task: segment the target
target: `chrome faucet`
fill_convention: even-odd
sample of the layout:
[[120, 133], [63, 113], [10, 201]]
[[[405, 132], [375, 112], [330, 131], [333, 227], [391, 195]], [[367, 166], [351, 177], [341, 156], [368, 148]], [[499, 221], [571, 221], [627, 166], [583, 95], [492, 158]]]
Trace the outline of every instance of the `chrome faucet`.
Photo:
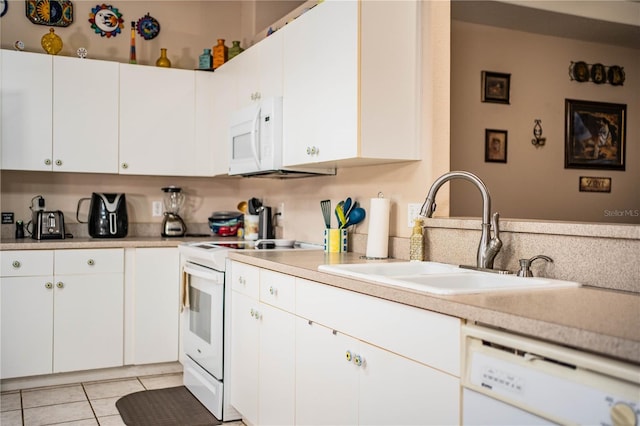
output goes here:
[[[483, 201], [482, 228], [481, 237], [477, 252], [477, 268], [492, 269], [495, 257], [501, 248], [502, 243], [499, 237], [499, 215], [496, 211], [493, 215], [490, 223], [491, 201], [488, 190], [482, 180], [475, 175], [465, 171], [453, 171], [445, 174], [436, 179], [429, 190], [428, 194], [421, 209], [420, 215], [426, 217], [431, 217], [436, 209], [435, 196], [437, 192], [444, 183], [454, 179], [463, 179], [471, 182], [480, 190]], [[491, 238], [491, 229], [493, 228], [494, 236]]]

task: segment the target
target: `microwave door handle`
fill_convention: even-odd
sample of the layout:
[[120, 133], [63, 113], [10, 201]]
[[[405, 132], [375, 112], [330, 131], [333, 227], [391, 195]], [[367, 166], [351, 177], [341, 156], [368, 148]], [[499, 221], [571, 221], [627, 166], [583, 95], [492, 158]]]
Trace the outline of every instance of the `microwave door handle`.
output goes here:
[[258, 107], [256, 114], [252, 123], [251, 140], [251, 145], [253, 157], [257, 167], [257, 170], [260, 170], [261, 167], [260, 160], [258, 153], [258, 145], [260, 137], [260, 119], [261, 109], [262, 108]]

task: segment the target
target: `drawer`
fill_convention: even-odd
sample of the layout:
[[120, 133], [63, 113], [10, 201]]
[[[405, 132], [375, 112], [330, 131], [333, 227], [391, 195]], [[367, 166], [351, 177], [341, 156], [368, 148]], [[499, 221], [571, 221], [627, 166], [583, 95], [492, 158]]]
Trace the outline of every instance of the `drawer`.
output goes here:
[[260, 271], [257, 267], [234, 261], [231, 264], [230, 276], [231, 274], [231, 286], [232, 290], [243, 294], [256, 300], [259, 298], [259, 289]]
[[260, 269], [260, 301], [289, 312], [295, 313], [295, 277], [288, 275], [268, 270]]
[[122, 273], [124, 270], [124, 249], [78, 249], [74, 250], [55, 250], [55, 258], [54, 271], [56, 275], [96, 274], [111, 273]]
[[0, 254], [1, 272], [1, 276], [5, 277], [20, 276], [32, 276], [53, 275], [54, 254], [52, 250], [17, 250], [15, 251], [2, 251]]
[[377, 346], [459, 377], [460, 373], [460, 361], [461, 319], [346, 290], [303, 279], [296, 278], [296, 314], [302, 317]]

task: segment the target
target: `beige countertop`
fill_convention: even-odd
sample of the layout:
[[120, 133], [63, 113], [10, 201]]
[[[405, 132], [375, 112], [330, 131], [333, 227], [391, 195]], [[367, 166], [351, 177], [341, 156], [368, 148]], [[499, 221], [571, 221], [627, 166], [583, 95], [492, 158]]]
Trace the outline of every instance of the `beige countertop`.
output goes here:
[[326, 254], [318, 251], [238, 252], [231, 251], [229, 258], [260, 267], [346, 289], [437, 312], [531, 336], [559, 344], [640, 364], [640, 294], [588, 287], [564, 289], [503, 292], [485, 294], [446, 296], [432, 295], [417, 291], [367, 282], [320, 272], [316, 268], [321, 264], [372, 262], [361, 258], [361, 253]]
[[[185, 242], [208, 241], [218, 240], [225, 241], [225, 238], [218, 238], [213, 236], [201, 237], [177, 237], [165, 238], [159, 237], [136, 237], [114, 238], [92, 238], [88, 237], [59, 239], [53, 240], [35, 240], [30, 238], [18, 239], [4, 239], [0, 241], [0, 251], [13, 250], [75, 249], [119, 248], [163, 247], [176, 247], [181, 243]], [[231, 239], [236, 240], [236, 237], [226, 239], [227, 240]]]

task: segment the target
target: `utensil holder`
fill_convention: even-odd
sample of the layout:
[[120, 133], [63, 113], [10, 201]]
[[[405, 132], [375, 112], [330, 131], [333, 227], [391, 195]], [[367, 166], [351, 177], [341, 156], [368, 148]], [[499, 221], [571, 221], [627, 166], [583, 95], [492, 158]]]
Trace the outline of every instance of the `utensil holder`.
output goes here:
[[347, 252], [348, 247], [347, 230], [348, 229], [324, 228], [324, 252], [331, 253], [336, 253]]

